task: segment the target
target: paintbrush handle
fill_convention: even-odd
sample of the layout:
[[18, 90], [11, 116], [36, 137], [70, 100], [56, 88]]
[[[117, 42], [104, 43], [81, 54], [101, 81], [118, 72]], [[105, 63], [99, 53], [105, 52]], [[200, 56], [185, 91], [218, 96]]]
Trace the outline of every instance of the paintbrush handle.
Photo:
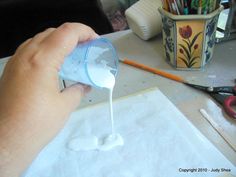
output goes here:
[[165, 77], [178, 82], [185, 83], [185, 82], [183, 78], [169, 73], [153, 68], [150, 67], [143, 64], [138, 63], [134, 61], [127, 59], [122, 59], [124, 60], [120, 60], [124, 63], [135, 67], [138, 68], [145, 70], [149, 72], [151, 72], [158, 75]]

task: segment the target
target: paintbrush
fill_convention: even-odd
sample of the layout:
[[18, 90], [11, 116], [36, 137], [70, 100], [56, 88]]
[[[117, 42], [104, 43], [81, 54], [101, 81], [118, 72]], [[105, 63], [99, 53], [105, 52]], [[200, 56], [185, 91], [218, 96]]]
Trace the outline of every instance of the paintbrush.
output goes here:
[[120, 63], [121, 61], [122, 63], [130, 65], [134, 67], [139, 68], [146, 71], [159, 75], [172, 80], [183, 83], [187, 83], [182, 77], [169, 73], [166, 72], [161, 70], [150, 67], [143, 64], [139, 63], [136, 62], [125, 58], [126, 59], [120, 59]]

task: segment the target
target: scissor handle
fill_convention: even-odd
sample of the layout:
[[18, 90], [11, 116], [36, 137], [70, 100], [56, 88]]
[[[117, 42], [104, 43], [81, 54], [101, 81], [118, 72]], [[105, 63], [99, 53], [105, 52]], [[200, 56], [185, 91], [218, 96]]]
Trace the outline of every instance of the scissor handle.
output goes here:
[[231, 96], [233, 95], [229, 96], [224, 100], [224, 101], [223, 105], [226, 112], [229, 116], [235, 119], [236, 119], [236, 113], [232, 107], [232, 106], [236, 106], [236, 96]]

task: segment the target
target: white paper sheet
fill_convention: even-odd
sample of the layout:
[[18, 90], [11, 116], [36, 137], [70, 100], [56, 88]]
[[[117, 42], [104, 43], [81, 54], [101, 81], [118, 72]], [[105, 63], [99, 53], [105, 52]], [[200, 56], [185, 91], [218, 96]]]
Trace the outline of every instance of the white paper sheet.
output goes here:
[[[73, 113], [70, 118], [65, 127], [55, 139], [43, 149], [25, 174], [25, 177], [168, 177], [199, 176], [216, 177], [224, 174], [221, 172], [210, 172], [211, 168], [223, 169], [229, 169], [231, 174], [236, 175], [236, 168], [207, 140], [165, 96], [157, 89], [153, 89], [114, 101], [114, 111], [115, 127], [116, 131], [122, 135], [124, 139], [124, 146], [116, 148], [110, 151], [81, 151], [77, 152], [69, 150], [66, 146], [70, 139], [79, 136], [95, 135], [102, 138], [111, 132], [111, 127], [109, 115], [108, 103], [101, 104], [85, 108]], [[194, 169], [198, 170], [200, 168], [207, 168], [208, 172], [184, 172], [180, 169]]]

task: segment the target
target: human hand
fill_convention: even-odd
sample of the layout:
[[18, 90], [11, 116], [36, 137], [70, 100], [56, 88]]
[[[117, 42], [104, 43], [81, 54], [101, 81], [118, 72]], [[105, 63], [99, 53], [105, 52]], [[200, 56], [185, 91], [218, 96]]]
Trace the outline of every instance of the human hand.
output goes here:
[[[23, 43], [9, 61], [6, 66], [0, 82], [0, 159], [4, 159], [3, 160], [0, 164], [0, 174], [7, 174], [9, 176], [15, 176], [29, 164], [34, 156], [39, 152], [41, 148], [49, 142], [63, 126], [69, 115], [78, 105], [82, 96], [91, 89], [88, 86], [77, 84], [60, 91], [59, 87], [58, 72], [65, 58], [73, 49], [77, 43], [83, 42], [97, 37], [97, 34], [90, 28], [84, 25], [76, 23], [66, 23], [56, 29], [52, 28], [48, 29]], [[9, 169], [8, 165], [14, 167]], [[2, 163], [4, 167], [1, 168]]]

